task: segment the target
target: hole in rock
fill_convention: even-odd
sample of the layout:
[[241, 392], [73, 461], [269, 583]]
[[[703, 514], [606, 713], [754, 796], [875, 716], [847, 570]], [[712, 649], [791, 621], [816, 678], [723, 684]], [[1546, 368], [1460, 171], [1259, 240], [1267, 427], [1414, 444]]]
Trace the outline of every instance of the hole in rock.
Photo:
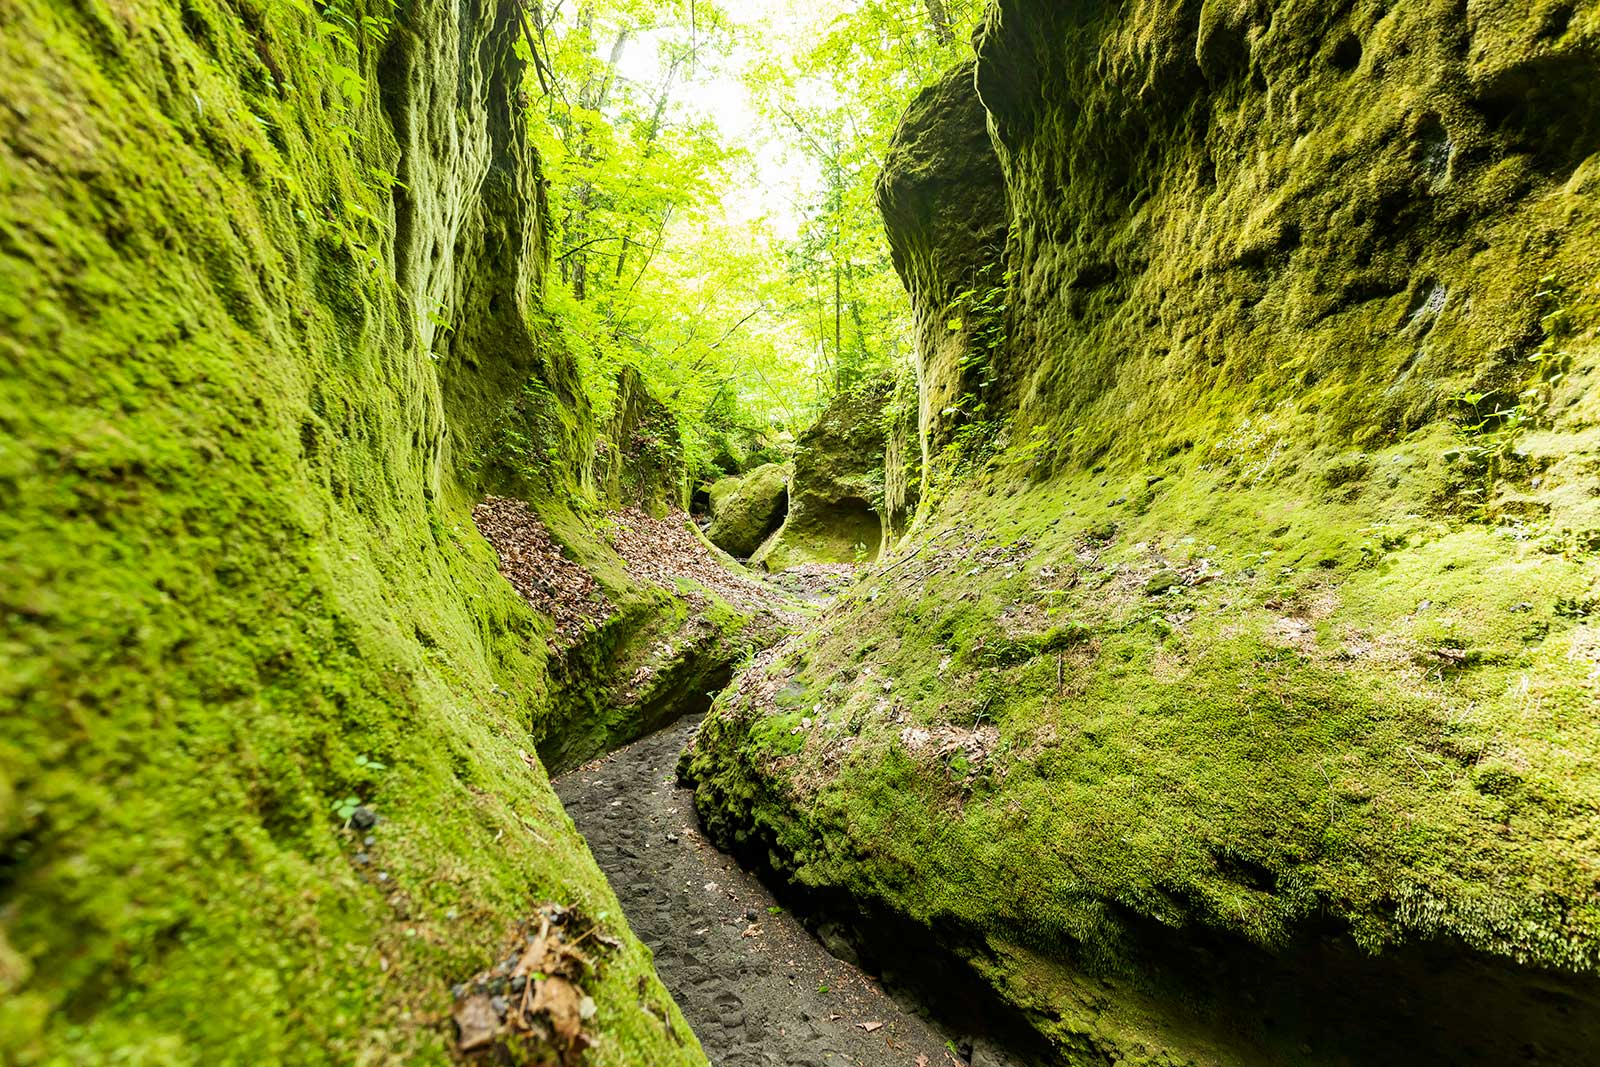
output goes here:
[[1354, 33], [1346, 33], [1335, 45], [1330, 55], [1330, 62], [1335, 69], [1347, 73], [1356, 69], [1360, 64], [1363, 54], [1363, 47], [1359, 38]]

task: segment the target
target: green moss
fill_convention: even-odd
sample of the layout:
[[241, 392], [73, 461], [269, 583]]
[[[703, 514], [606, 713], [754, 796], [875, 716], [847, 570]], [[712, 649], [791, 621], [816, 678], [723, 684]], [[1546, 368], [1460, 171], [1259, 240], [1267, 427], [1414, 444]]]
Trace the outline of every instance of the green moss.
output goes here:
[[[536, 168], [517, 132], [487, 120], [491, 100], [505, 108], [521, 80], [504, 18], [473, 20], [462, 43], [454, 7], [415, 4], [385, 38], [318, 53], [311, 28], [287, 6], [146, 2], [65, 6], [10, 4], [0, 51], [6, 74], [0, 205], [0, 567], [0, 1058], [10, 1063], [448, 1062], [450, 985], [488, 963], [512, 925], [545, 899], [621, 913], [538, 768], [518, 755], [549, 696], [541, 621], [508, 589], [468, 516], [488, 419], [533, 374], [560, 393], [566, 373], [524, 314], [542, 266]], [[654, 983], [647, 951], [629, 937], [598, 986], [599, 1063], [704, 1062], [681, 1019], [666, 1028], [639, 1008], [639, 983]], [[461, 137], [521, 161], [497, 186], [467, 160], [411, 139], [440, 100], [466, 101]], [[503, 308], [445, 342], [419, 323], [423, 295]], [[368, 846], [333, 811], [354, 795], [382, 818]], [[411, 200], [375, 177], [405, 156]], [[415, 254], [441, 234], [456, 251], [450, 268]], [[450, 222], [430, 197], [459, 194], [471, 217]], [[379, 79], [383, 64], [414, 70], [417, 81]], [[483, 61], [470, 72], [454, 68], [467, 51]]]
[[[1147, 511], [1105, 539], [1103, 474], [1059, 481], [1044, 490], [1003, 481], [958, 495], [947, 521], [931, 526], [920, 562], [870, 581], [797, 644], [770, 710], [724, 700], [700, 735], [690, 771], [706, 823], [734, 843], [764, 840], [798, 881], [845, 891], [938, 929], [1013, 940], [1092, 972], [1148, 977], [1139, 924], [1218, 930], [1277, 951], [1334, 915], [1368, 951], [1389, 953], [1442, 936], [1515, 961], [1589, 974], [1600, 968], [1600, 917], [1591, 894], [1595, 858], [1584, 827], [1600, 808], [1600, 785], [1583, 753], [1600, 746], [1591, 715], [1593, 662], [1586, 625], [1557, 614], [1557, 601], [1593, 581], [1592, 562], [1553, 555], [1527, 529], [1393, 519], [1413, 531], [1399, 544], [1323, 566], [1386, 517], [1371, 504], [1315, 503], [1284, 485], [1221, 489], [1219, 476], [1194, 467], [1162, 482]], [[811, 717], [848, 714], [854, 741], [842, 755], [821, 732], [790, 733], [798, 716], [782, 695], [793, 692]], [[936, 740], [993, 725], [998, 736], [942, 757]], [[936, 743], [920, 747], [907, 728], [931, 730]], [[1180, 577], [1152, 599], [1152, 576]], [[875, 641], [866, 658], [855, 655], [862, 633]]]
[[750, 558], [783, 521], [788, 505], [790, 470], [786, 464], [766, 464], [741, 477], [721, 479], [711, 487], [710, 496], [712, 522], [705, 533], [712, 543], [735, 557]]
[[885, 477], [884, 470], [885, 436], [883, 414], [894, 384], [884, 377], [870, 380], [835, 398], [797, 442], [789, 483], [787, 515], [783, 524], [752, 556], [751, 563], [775, 572], [808, 563], [863, 562], [877, 557], [884, 539]]

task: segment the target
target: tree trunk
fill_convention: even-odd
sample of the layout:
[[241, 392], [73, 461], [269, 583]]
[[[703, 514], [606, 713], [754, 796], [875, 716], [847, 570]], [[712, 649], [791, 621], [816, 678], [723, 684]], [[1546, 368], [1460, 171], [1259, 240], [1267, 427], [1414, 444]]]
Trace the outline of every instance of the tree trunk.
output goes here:
[[942, 46], [954, 43], [955, 37], [947, 0], [924, 0], [931, 28], [936, 41]]

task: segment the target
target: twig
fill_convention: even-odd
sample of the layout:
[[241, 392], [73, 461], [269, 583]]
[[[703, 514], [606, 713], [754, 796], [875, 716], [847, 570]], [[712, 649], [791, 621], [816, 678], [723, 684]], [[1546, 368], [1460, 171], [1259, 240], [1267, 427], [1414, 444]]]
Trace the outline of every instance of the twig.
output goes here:
[[631, 239], [625, 236], [612, 235], [595, 238], [581, 243], [565, 251], [557, 257], [558, 261], [563, 260], [580, 251], [597, 244], [612, 241], [621, 241], [631, 243]]
[[908, 562], [921, 556], [928, 546], [925, 544], [917, 550], [903, 557], [888, 567], [873, 576], [882, 579]]

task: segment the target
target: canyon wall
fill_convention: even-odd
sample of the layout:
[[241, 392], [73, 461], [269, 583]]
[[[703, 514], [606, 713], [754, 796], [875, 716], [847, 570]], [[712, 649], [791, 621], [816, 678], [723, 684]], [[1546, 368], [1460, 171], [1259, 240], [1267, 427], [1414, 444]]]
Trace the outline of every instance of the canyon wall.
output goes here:
[[718, 839], [779, 870], [810, 895], [923, 931], [984, 980], [1069, 1063], [1583, 1062], [1600, 1042], [1599, 737], [1593, 710], [1600, 695], [1600, 394], [1596, 394], [1600, 4], [1141, 0], [1120, 4], [999, 0], [978, 36], [976, 66], [955, 71], [911, 106], [879, 186], [890, 239], [917, 310], [927, 487], [912, 538], [819, 626], [768, 655], [717, 703], [686, 768]]
[[573, 907], [619, 938], [587, 990], [597, 1002], [591, 1063], [704, 1063], [533, 755], [554, 707], [548, 663], [553, 624], [512, 592], [470, 514], [484, 487], [509, 486], [559, 502], [580, 479], [592, 435], [570, 358], [544, 340], [539, 295], [547, 264], [542, 174], [526, 137], [518, 5], [508, 2], [327, 3], [4, 0], [0, 8], [0, 589], [0, 1060], [9, 1063], [446, 1063], [456, 1042], [450, 989], [503, 956], [517, 927], [547, 902]]

